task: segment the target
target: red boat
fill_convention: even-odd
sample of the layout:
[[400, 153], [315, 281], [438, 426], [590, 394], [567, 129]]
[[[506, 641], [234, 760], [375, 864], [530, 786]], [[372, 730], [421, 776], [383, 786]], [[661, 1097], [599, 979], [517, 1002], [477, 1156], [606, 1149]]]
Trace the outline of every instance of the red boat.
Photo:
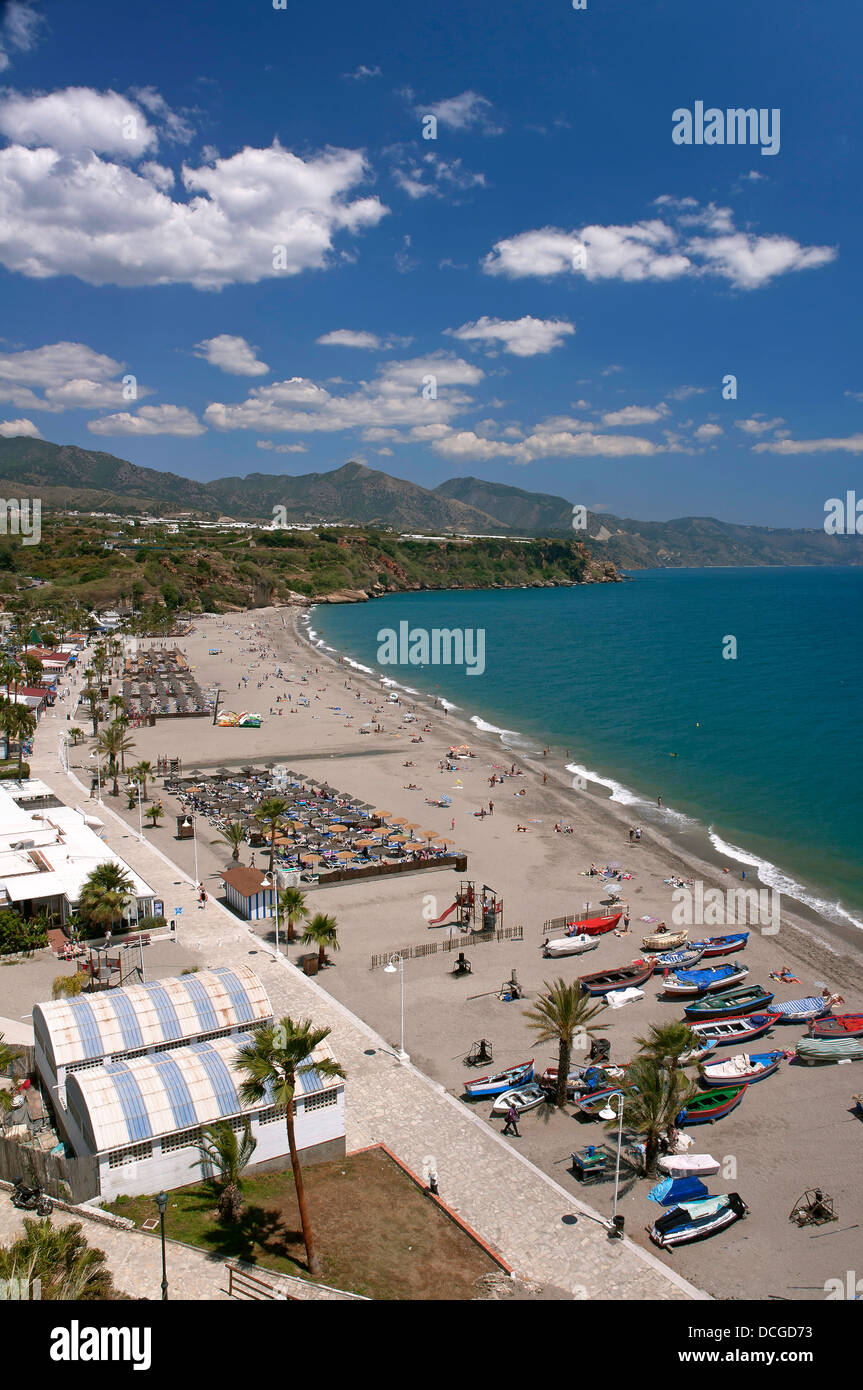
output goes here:
[[824, 1017], [809, 1024], [809, 1036], [822, 1039], [851, 1038], [863, 1036], [863, 1014], [843, 1014]]
[[564, 932], [565, 936], [582, 935], [594, 936], [612, 931], [621, 919], [622, 913], [618, 913], [611, 916], [600, 916], [578, 920], [567, 920]]

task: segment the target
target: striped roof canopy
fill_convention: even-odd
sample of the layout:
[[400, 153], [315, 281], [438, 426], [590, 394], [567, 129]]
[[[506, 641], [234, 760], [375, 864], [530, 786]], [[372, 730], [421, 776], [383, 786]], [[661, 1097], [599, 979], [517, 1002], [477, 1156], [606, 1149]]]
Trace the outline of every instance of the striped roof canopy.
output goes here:
[[[112, 1062], [71, 1074], [66, 1082], [69, 1108], [77, 1117], [97, 1153], [110, 1150], [244, 1114], [254, 1115], [255, 1111], [273, 1104], [271, 1095], [255, 1106], [242, 1105], [238, 1092], [246, 1073], [235, 1069], [238, 1048], [252, 1041], [251, 1034], [239, 1034], [136, 1058]], [[313, 1068], [297, 1076], [296, 1098], [325, 1090], [324, 1078]], [[311, 1055], [312, 1062], [334, 1057], [325, 1041]]]
[[247, 965], [215, 968], [154, 982], [37, 1004], [33, 1010], [34, 1032], [56, 1067], [187, 1039], [226, 1028], [244, 1025], [255, 1026], [272, 1019], [272, 1008], [264, 985]]

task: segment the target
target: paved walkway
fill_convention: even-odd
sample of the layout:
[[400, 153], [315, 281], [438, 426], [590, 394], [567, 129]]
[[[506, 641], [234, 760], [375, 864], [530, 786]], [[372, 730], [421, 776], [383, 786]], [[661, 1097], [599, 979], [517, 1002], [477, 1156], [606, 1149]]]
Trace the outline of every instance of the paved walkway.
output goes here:
[[[183, 905], [180, 936], [186, 950], [198, 952], [203, 965], [247, 963], [259, 973], [268, 990], [276, 1015], [308, 1016], [332, 1029], [332, 1045], [348, 1076], [346, 1099], [348, 1149], [383, 1141], [416, 1173], [431, 1156], [439, 1176], [441, 1197], [522, 1275], [543, 1285], [554, 1285], [576, 1298], [657, 1300], [707, 1297], [630, 1240], [609, 1241], [603, 1219], [526, 1159], [452, 1095], [408, 1064], [400, 1064], [387, 1043], [312, 980], [281, 958], [211, 896], [203, 910], [196, 906], [194, 883], [152, 844], [137, 841], [105, 802], [105, 840], [141, 873], [169, 908]], [[66, 802], [81, 801], [80, 782], [59, 767], [59, 721], [43, 719], [30, 766]], [[206, 1280], [195, 1297], [211, 1297]]]

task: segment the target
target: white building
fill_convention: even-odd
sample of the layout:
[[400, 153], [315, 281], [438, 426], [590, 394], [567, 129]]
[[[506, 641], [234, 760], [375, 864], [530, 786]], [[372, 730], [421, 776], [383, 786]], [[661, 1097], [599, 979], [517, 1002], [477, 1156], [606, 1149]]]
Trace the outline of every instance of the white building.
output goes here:
[[[37, 1069], [54, 1102], [56, 1126], [77, 1156], [93, 1155], [98, 1163], [101, 1196], [145, 1194], [195, 1183], [205, 1173], [194, 1145], [206, 1126], [226, 1121], [239, 1130], [247, 1119], [257, 1143], [250, 1170], [282, 1168], [290, 1161], [284, 1110], [266, 1099], [254, 1106], [244, 1105], [238, 1092], [244, 1076], [235, 1066], [238, 1048], [252, 1041], [252, 1028], [272, 1022], [272, 1007], [262, 983], [247, 966], [212, 969], [152, 983], [35, 1005], [33, 1015]], [[296, 1140], [305, 1164], [345, 1155], [344, 1086], [311, 1070], [299, 1076], [294, 1104]], [[334, 1056], [325, 1042], [313, 1054], [311, 1062]]]

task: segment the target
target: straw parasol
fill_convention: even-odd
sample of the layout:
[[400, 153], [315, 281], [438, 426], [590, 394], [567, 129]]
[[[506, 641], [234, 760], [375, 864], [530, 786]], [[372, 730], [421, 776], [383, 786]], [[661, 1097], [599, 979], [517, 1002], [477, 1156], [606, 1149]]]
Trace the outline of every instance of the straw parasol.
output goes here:
[[402, 834], [397, 834], [388, 837], [388, 840], [395, 843], [405, 844], [408, 840], [409, 836]]
[[317, 862], [321, 861], [322, 857], [320, 854], [314, 853], [303, 852], [301, 852], [299, 857], [301, 861], [310, 862]]
[[395, 816], [390, 816], [389, 818], [392, 823], [398, 825], [404, 825], [408, 822], [405, 817]]
[[404, 828], [408, 830], [412, 830], [419, 829], [419, 823], [404, 821]]

